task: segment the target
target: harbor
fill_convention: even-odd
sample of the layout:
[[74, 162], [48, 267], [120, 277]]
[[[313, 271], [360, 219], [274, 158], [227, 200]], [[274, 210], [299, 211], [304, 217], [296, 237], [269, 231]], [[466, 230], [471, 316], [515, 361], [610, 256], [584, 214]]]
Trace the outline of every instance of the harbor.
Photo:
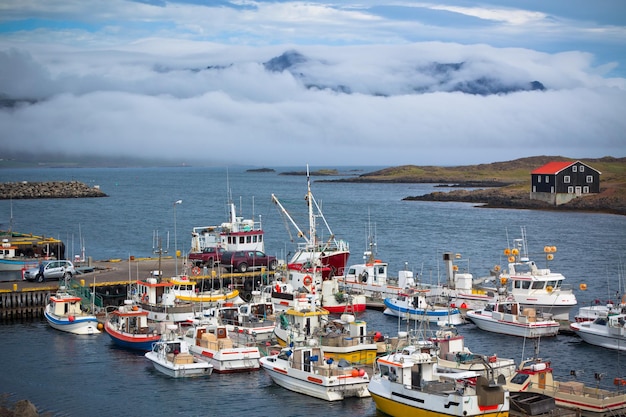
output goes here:
[[[90, 415], [96, 410], [106, 410], [105, 415], [131, 414], [136, 415], [234, 415], [248, 413], [252, 403], [257, 414], [270, 416], [347, 415], [370, 417], [380, 415], [372, 398], [347, 398], [329, 403], [277, 385], [266, 370], [225, 374], [216, 363], [211, 375], [174, 382], [139, 352], [120, 347], [104, 330], [95, 334], [72, 335], [51, 326], [42, 313], [53, 295], [60, 304], [65, 300], [57, 294], [61, 280], [25, 281], [18, 277], [0, 283], [0, 294], [4, 312], [0, 349], [30, 359], [9, 361], [0, 380], [10, 402], [26, 398], [36, 404], [39, 412], [54, 415]], [[204, 224], [222, 225], [224, 202], [207, 196], [219, 196], [223, 178], [212, 179], [210, 194], [200, 194], [191, 179], [208, 174], [194, 169], [169, 171], [165, 177], [159, 169], [128, 172], [108, 170], [87, 173], [96, 178], [85, 182], [102, 184], [110, 198], [13, 202], [17, 220], [29, 218], [28, 232], [43, 232], [65, 242], [66, 257], [77, 265], [70, 284], [85, 288], [84, 304], [91, 304], [91, 293], [105, 305], [118, 308], [118, 317], [129, 325], [133, 316], [147, 311], [148, 303], [134, 311], [135, 304], [125, 304], [129, 286], [140, 281], [147, 289], [154, 278], [154, 287], [186, 275], [201, 290], [235, 289], [243, 296], [271, 282], [288, 267], [297, 244], [282, 232], [285, 224], [269, 198], [241, 211], [262, 215], [265, 251], [280, 260], [277, 271], [232, 272], [226, 269], [185, 263], [192, 231], [206, 238]], [[575, 294], [578, 306], [595, 305], [595, 301], [615, 299], [620, 265], [605, 261], [618, 259], [625, 243], [615, 231], [624, 228], [622, 217], [598, 214], [559, 214], [535, 211], [481, 209], [461, 204], [412, 202], [400, 201], [407, 191], [404, 185], [374, 185], [375, 194], [363, 194], [362, 185], [340, 186], [322, 183], [314, 185], [318, 195], [326, 201], [325, 212], [336, 236], [350, 243], [349, 267], [368, 264], [363, 256], [363, 231], [369, 209], [376, 222], [376, 274], [385, 265], [390, 278], [403, 271], [419, 285], [437, 288], [446, 282], [444, 270], [458, 272], [457, 291], [472, 277], [486, 277], [495, 266], [510, 270], [503, 248], [513, 247], [507, 237], [518, 237], [520, 224], [526, 226], [538, 271], [548, 268], [564, 275], [564, 285]], [[612, 383], [621, 376], [622, 353], [587, 344], [578, 337], [561, 331], [555, 336], [540, 338], [539, 356], [549, 362], [556, 381], [568, 381], [575, 390], [581, 383], [621, 393], [625, 389]], [[531, 339], [486, 331], [469, 322], [455, 326], [471, 351], [501, 363], [505, 358], [520, 364], [534, 355]], [[329, 315], [327, 323], [358, 332], [367, 323], [366, 334], [380, 334], [390, 347], [384, 353], [395, 351], [392, 341], [402, 333], [415, 330], [415, 322], [369, 308], [346, 317]], [[277, 195], [287, 210], [302, 206], [302, 177], [266, 178], [256, 183], [255, 195]], [[181, 191], [182, 204], [172, 205], [179, 195], [160, 208], [151, 184], [157, 179], [159, 190], [171, 187]], [[190, 347], [200, 342], [206, 355], [220, 339], [203, 338], [194, 324], [194, 333], [184, 341]], [[257, 343], [261, 357], [272, 357], [290, 346], [275, 346], [272, 339]], [[149, 236], [159, 226], [165, 252], [159, 261]], [[244, 189], [252, 174], [230, 172], [230, 180], [235, 188]], [[74, 381], [85, 381], [81, 402], [66, 394], [69, 387], [80, 385]], [[305, 277], [318, 277], [301, 266], [302, 282], [291, 282], [293, 288], [314, 284]], [[370, 380], [380, 375], [368, 365], [358, 365]], [[559, 248], [548, 264], [544, 251], [545, 244]], [[50, 224], [62, 230], [77, 230], [81, 239], [67, 233], [47, 231]], [[318, 357], [313, 369], [321, 372], [331, 368]], [[341, 346], [319, 349], [326, 356], [340, 350]], [[308, 349], [305, 345], [292, 351], [304, 359]], [[452, 254], [453, 266], [444, 266], [446, 252]], [[363, 282], [362, 271], [355, 267], [355, 282]], [[509, 415], [527, 415], [510, 407]], [[318, 342], [331, 335], [315, 333]], [[42, 384], [51, 380], [69, 382], [61, 384]], [[151, 322], [136, 327], [140, 334]], [[86, 171], [71, 171], [73, 176], [85, 175]], [[346, 342], [352, 337], [346, 333], [340, 337]], [[597, 248], [603, 248], [603, 257], [597, 256]], [[49, 216], [38, 216], [44, 207]], [[311, 355], [316, 356], [315, 346], [310, 346]], [[367, 273], [374, 278], [374, 266]], [[596, 234], [609, 239], [598, 241]], [[456, 356], [446, 363], [456, 364]], [[573, 321], [576, 309], [568, 315]], [[181, 251], [176, 263], [176, 248]]]

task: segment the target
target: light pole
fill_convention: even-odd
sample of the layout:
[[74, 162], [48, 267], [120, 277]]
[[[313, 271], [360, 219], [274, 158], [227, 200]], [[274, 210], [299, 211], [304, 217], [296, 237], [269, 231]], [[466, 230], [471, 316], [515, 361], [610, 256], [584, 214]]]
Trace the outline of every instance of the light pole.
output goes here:
[[175, 255], [175, 275], [178, 276], [178, 260], [177, 239], [176, 218], [176, 207], [177, 205], [182, 204], [182, 200], [178, 200], [173, 203], [174, 212], [174, 235]]

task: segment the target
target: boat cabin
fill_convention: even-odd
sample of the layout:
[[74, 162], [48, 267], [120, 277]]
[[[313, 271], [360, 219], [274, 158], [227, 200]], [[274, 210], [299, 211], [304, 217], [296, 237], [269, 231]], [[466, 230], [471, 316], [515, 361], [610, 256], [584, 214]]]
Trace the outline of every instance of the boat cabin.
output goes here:
[[52, 304], [52, 313], [58, 316], [70, 316], [70, 322], [72, 316], [84, 314], [81, 308], [81, 298], [76, 296], [72, 296], [68, 294], [57, 294], [51, 296], [50, 300]]

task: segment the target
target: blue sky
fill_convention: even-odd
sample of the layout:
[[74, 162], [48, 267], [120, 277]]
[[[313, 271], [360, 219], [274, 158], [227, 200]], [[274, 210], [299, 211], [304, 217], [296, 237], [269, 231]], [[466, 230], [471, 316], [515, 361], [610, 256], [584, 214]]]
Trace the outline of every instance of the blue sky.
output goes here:
[[[96, 153], [113, 155], [144, 151], [150, 142], [149, 156], [166, 156], [190, 163], [199, 156], [183, 148], [171, 151], [172, 137], [184, 137], [197, 148], [208, 144], [220, 150], [219, 155], [205, 158], [205, 163], [271, 165], [317, 163], [346, 165], [357, 154], [373, 165], [482, 163], [535, 155], [559, 155], [573, 157], [626, 156], [625, 124], [626, 96], [626, 2], [621, 0], [436, 1], [370, 1], [329, 3], [317, 1], [191, 1], [61, 0], [57, 1], [5, 0], [0, 5], [0, 97], [28, 103], [0, 110], [2, 152], [28, 150]], [[267, 71], [263, 64], [288, 51], [295, 51], [307, 61], [281, 72]], [[263, 149], [245, 157], [233, 157], [227, 146], [254, 148], [262, 141]], [[506, 89], [481, 95], [458, 86], [502, 85]], [[546, 88], [538, 92], [516, 89], [537, 80]], [[387, 144], [388, 155], [376, 151], [382, 139]], [[448, 72], [436, 74], [423, 70], [445, 67]], [[283, 153], [303, 155], [285, 162]], [[258, 155], [266, 152], [264, 163], [257, 163]], [[503, 137], [512, 145], [501, 147]]]

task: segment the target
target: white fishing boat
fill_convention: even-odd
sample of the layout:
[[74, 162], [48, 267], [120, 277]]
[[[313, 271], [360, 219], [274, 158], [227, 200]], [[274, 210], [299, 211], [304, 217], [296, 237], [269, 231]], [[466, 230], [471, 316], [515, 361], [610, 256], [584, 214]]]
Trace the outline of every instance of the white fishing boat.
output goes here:
[[[311, 191], [311, 184], [308, 164], [307, 167], [307, 193], [304, 197], [308, 207], [308, 216], [309, 224], [308, 231], [303, 231], [294, 220], [278, 199], [276, 195], [272, 194], [272, 201], [279, 207], [281, 214], [285, 216], [295, 229], [299, 238], [304, 240], [298, 244], [296, 252], [288, 262], [287, 268], [299, 270], [306, 265], [313, 265], [314, 262], [319, 262], [319, 266], [323, 268], [323, 278], [327, 278], [331, 276], [342, 276], [344, 272], [350, 253], [348, 243], [342, 240], [337, 240], [321, 210]], [[317, 225], [318, 218], [323, 221], [328, 232], [328, 237], [325, 242], [318, 234]]]
[[510, 297], [509, 298], [488, 303], [484, 309], [467, 311], [466, 318], [473, 323], [480, 329], [491, 332], [529, 338], [534, 338], [550, 336], [555, 336], [559, 333], [560, 324], [551, 318], [550, 314], [538, 312], [533, 308], [527, 307], [522, 309], [521, 304]]
[[143, 310], [148, 312], [148, 319], [153, 321], [162, 322], [185, 322], [193, 320], [197, 311], [197, 307], [194, 302], [177, 300], [176, 294], [172, 291], [173, 283], [160, 279], [160, 270], [153, 271], [152, 277], [141, 280], [137, 280], [134, 287], [131, 291], [132, 295], [132, 300]]
[[229, 335], [226, 326], [210, 324], [201, 324], [195, 320], [192, 325], [187, 329], [183, 336], [183, 340], [188, 343], [190, 352], [196, 357], [212, 364], [213, 368], [216, 373], [230, 373], [255, 371], [260, 369], [259, 359], [261, 357], [259, 348], [253, 343], [246, 345], [235, 345], [233, 340]]
[[332, 358], [328, 358], [324, 348], [320, 346], [301, 346], [297, 347], [284, 348], [278, 353], [260, 359], [261, 365], [276, 384], [292, 391], [329, 401], [338, 401], [350, 397], [364, 398], [370, 396], [367, 388], [369, 381], [369, 377], [365, 369], [354, 366], [345, 361], [336, 361]]
[[[498, 274], [498, 278], [506, 282], [509, 286], [508, 291], [523, 308], [534, 308], [537, 312], [551, 313], [553, 320], [570, 322], [570, 312], [578, 303], [572, 287], [564, 283], [565, 277], [560, 273], [554, 272], [547, 268], [540, 268], [535, 261], [530, 259], [528, 253], [525, 229], [522, 227], [522, 237], [513, 241], [513, 247], [504, 249], [504, 253], [508, 261], [508, 269], [500, 269], [498, 265], [494, 268]], [[552, 261], [557, 250], [556, 246], [544, 246], [544, 254], [546, 266]]]
[[509, 415], [509, 393], [503, 388], [504, 378], [499, 378], [499, 381], [489, 379], [474, 371], [456, 370], [439, 366], [437, 356], [430, 347], [418, 345], [407, 346], [401, 351], [378, 357], [368, 388], [378, 410], [390, 416], [399, 417], [414, 415], [437, 417], [444, 416], [466, 416], [505, 417]]
[[617, 314], [600, 314], [597, 318], [592, 321], [576, 322], [570, 324], [570, 329], [576, 333], [584, 341], [590, 344], [610, 349], [622, 351], [626, 351], [626, 314], [621, 313]]
[[260, 251], [265, 252], [264, 239], [264, 232], [260, 219], [255, 221], [254, 216], [249, 219], [237, 215], [235, 204], [232, 201], [232, 197], [229, 197], [228, 209], [229, 211], [229, 219], [219, 225], [209, 226], [200, 226], [192, 228], [191, 251], [190, 249], [189, 260], [197, 267], [206, 266], [211, 268], [219, 264], [221, 251]]
[[290, 309], [280, 314], [274, 332], [277, 343], [283, 347], [292, 346], [308, 346], [312, 341], [323, 348], [326, 356], [338, 361], [342, 359], [354, 364], [372, 364], [378, 352], [378, 346], [375, 340], [375, 333], [369, 333], [367, 329], [367, 323], [350, 314], [344, 314], [338, 319], [331, 319], [328, 311], [322, 308], [316, 307], [314, 299], [307, 304], [303, 304], [299, 307]]
[[497, 296], [497, 292], [492, 288], [484, 288], [490, 281], [498, 279], [494, 276], [475, 278], [469, 271], [469, 267], [463, 267], [462, 262], [462, 257], [460, 253], [453, 254], [446, 251], [443, 255], [444, 268], [446, 273], [446, 282], [439, 284], [423, 284], [423, 288], [429, 289], [429, 297], [436, 300], [441, 303], [447, 303], [460, 309], [462, 313], [468, 310], [474, 310], [484, 308], [488, 302], [494, 300]]
[[351, 314], [364, 312], [366, 308], [366, 296], [362, 293], [357, 292], [350, 289], [344, 285], [343, 278], [334, 276], [323, 280], [319, 289], [320, 303], [323, 308], [334, 314], [340, 314], [349, 313]]
[[430, 291], [426, 289], [407, 289], [399, 293], [395, 296], [384, 300], [385, 309], [384, 314], [412, 320], [423, 321], [453, 325], [457, 325], [464, 324], [465, 322], [458, 308], [450, 306], [443, 306], [431, 304], [425, 295]]
[[58, 292], [50, 296], [49, 302], [45, 308], [44, 315], [49, 325], [55, 329], [75, 334], [84, 335], [99, 334], [98, 322], [96, 316], [83, 310], [82, 301], [81, 297], [76, 296], [64, 291], [62, 286]]
[[217, 307], [209, 308], [204, 311], [204, 318], [206, 319], [207, 315], [216, 317], [218, 323], [226, 326], [229, 332], [237, 334], [258, 342], [264, 342], [272, 339], [276, 322], [276, 317], [273, 303], [262, 299], [259, 291], [253, 291], [251, 300], [247, 303], [235, 304], [228, 302]]
[[497, 379], [501, 375], [506, 378], [512, 377], [515, 373], [517, 368], [514, 360], [509, 358], [501, 358], [495, 353], [487, 355], [474, 353], [469, 348], [465, 346], [464, 336], [460, 335], [455, 327], [447, 326], [437, 329], [434, 336], [427, 339], [437, 347], [438, 364], [440, 367], [466, 371], [474, 371], [487, 378]]
[[393, 278], [388, 275], [388, 263], [374, 258], [372, 251], [366, 251], [364, 255], [365, 261], [360, 264], [350, 265], [341, 281], [344, 286], [354, 291], [365, 295], [367, 307], [374, 308], [381, 308], [386, 298], [391, 298], [396, 296], [403, 290], [417, 287], [412, 270], [405, 269], [398, 272], [398, 277]]
[[[206, 361], [195, 358], [189, 351], [188, 343], [169, 332], [164, 335], [164, 338], [154, 343], [151, 350], [145, 353], [145, 357], [150, 360], [155, 369], [171, 377], [176, 378], [207, 376], [211, 374], [214, 366]], [[172, 328], [176, 329], [175, 324]]]

